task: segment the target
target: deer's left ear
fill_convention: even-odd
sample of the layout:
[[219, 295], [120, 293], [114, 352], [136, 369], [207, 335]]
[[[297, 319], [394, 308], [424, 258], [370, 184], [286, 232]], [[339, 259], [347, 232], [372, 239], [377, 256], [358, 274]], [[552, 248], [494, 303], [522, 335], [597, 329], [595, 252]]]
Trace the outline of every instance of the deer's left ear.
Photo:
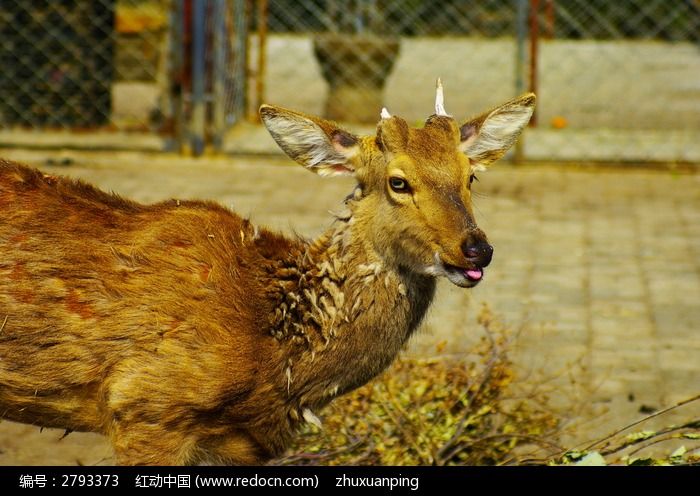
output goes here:
[[468, 121], [460, 127], [460, 148], [468, 157], [474, 167], [485, 167], [502, 157], [515, 142], [530, 119], [534, 110], [536, 97], [533, 93], [528, 93], [512, 100], [494, 109]]
[[260, 109], [260, 114], [263, 122], [273, 138], [284, 152], [291, 158], [310, 170], [322, 176], [348, 175], [354, 173], [355, 169], [352, 159], [359, 153], [359, 139], [354, 135], [340, 128], [331, 122], [279, 107], [264, 105]]

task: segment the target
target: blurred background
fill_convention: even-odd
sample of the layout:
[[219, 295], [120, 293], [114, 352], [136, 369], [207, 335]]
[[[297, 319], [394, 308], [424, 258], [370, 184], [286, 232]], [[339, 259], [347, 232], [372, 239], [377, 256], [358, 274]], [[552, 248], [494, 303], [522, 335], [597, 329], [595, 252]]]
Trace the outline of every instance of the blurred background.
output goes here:
[[[329, 434], [343, 433], [340, 442], [369, 454], [368, 444], [385, 448], [392, 437], [394, 449], [352, 463], [512, 463], [521, 441], [541, 437], [548, 448], [579, 446], [695, 396], [695, 400], [636, 427], [644, 431], [621, 441], [656, 447], [660, 436], [677, 444], [664, 452], [669, 463], [700, 459], [700, 0], [2, 0], [0, 3], [0, 156], [39, 166], [50, 174], [66, 174], [145, 203], [169, 198], [210, 198], [283, 232], [319, 235], [331, 222], [328, 210], [335, 209], [353, 186], [351, 179], [326, 181], [290, 165], [257, 119], [261, 102], [275, 104], [341, 121], [350, 131], [373, 134], [382, 105], [417, 127], [434, 111], [435, 79], [441, 77], [445, 87], [446, 110], [460, 120], [534, 90], [539, 105], [530, 126], [508, 157], [473, 184], [477, 221], [496, 249], [483, 284], [466, 292], [441, 281], [435, 302], [418, 336], [409, 343], [407, 361], [327, 413]], [[0, 422], [0, 464], [94, 464], [113, 463], [110, 449], [103, 437]], [[458, 387], [455, 376], [488, 393], [484, 411], [478, 401], [467, 402], [476, 418], [442, 425], [446, 430], [428, 431], [435, 410], [454, 413], [445, 402]], [[465, 355], [487, 356], [479, 343], [492, 334], [495, 316], [505, 323], [508, 359], [498, 356], [500, 374], [492, 374], [493, 360], [464, 368]], [[483, 457], [438, 459], [436, 443], [449, 438]], [[399, 405], [393, 432], [384, 423], [387, 417], [365, 412]], [[382, 418], [371, 429], [359, 424], [370, 418]], [[427, 444], [411, 454], [416, 438]]]
[[[255, 137], [256, 110], [261, 102], [274, 103], [345, 122], [374, 125], [381, 105], [411, 121], [421, 121], [431, 112], [435, 77], [441, 77], [446, 87], [447, 110], [465, 118], [528, 90], [538, 94], [538, 111], [517, 158], [523, 160], [625, 162], [700, 162], [700, 2], [696, 0], [447, 0], [439, 2], [428, 0], [60, 0], [4, 0], [0, 6], [0, 144], [52, 143], [79, 146], [185, 151], [200, 154], [210, 147], [232, 153], [265, 151], [265, 142]], [[36, 143], [36, 131], [44, 132]]]

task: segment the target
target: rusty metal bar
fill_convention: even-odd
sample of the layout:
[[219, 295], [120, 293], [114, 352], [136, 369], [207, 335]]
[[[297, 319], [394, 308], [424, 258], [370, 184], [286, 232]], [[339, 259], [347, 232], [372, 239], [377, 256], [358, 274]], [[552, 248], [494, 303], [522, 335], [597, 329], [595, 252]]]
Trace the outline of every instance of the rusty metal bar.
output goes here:
[[[515, 94], [519, 95], [525, 92], [525, 86], [524, 77], [526, 53], [525, 46], [527, 34], [527, 28], [528, 0], [517, 0], [516, 23], [516, 49], [515, 72]], [[515, 143], [513, 161], [517, 164], [523, 162], [524, 158], [524, 146], [523, 141], [524, 137], [522, 137]]]
[[205, 92], [205, 58], [206, 42], [205, 38], [206, 22], [206, 13], [209, 4], [208, 0], [193, 1], [192, 30], [192, 89], [190, 129], [190, 141], [193, 155], [199, 156], [204, 152], [205, 142], [206, 111]]
[[214, 0], [212, 7], [212, 27], [213, 31], [212, 58], [211, 83], [212, 87], [211, 122], [213, 144], [216, 151], [221, 151], [223, 147], [223, 141], [226, 129], [226, 108], [225, 104], [226, 94], [226, 63], [227, 47], [225, 18], [226, 12], [225, 0]]
[[258, 108], [264, 103], [265, 93], [266, 61], [267, 28], [268, 14], [268, 0], [257, 0], [257, 20], [258, 24], [257, 28], [258, 36], [258, 54], [256, 78], [256, 91], [255, 108], [251, 110], [252, 116], [255, 121], [259, 122]]
[[544, 12], [545, 20], [544, 39], [553, 39], [555, 30], [555, 0], [545, 0]]
[[[528, 90], [537, 94], [538, 86], [538, 69], [539, 47], [539, 8], [540, 4], [539, 0], [530, 0], [530, 11], [529, 15], [530, 33], [530, 44], [529, 85]], [[532, 116], [529, 125], [531, 127], [537, 127], [537, 112], [535, 111]]]

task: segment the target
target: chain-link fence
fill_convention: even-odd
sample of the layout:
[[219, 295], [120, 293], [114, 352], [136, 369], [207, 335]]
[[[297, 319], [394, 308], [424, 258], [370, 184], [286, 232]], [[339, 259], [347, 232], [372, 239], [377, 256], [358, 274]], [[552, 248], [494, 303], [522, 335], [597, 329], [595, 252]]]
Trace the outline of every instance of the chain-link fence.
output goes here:
[[151, 122], [157, 118], [158, 100], [163, 88], [158, 88], [159, 78], [165, 62], [164, 43], [168, 25], [168, 18], [162, 1], [114, 0], [85, 1], [77, 0], [3, 0], [0, 4], [0, 119], [1, 128], [86, 129], [155, 129]]
[[[0, 142], [38, 144], [36, 130], [51, 144], [120, 146], [114, 137], [125, 147], [190, 148], [202, 153], [206, 140], [220, 146], [225, 132], [244, 113], [246, 74], [245, 62], [251, 1], [241, 0], [3, 0], [0, 4], [0, 110]], [[144, 136], [164, 138], [160, 140], [143, 140]]]
[[[249, 151], [237, 124], [252, 119], [261, 100], [348, 122], [360, 130], [375, 123], [381, 106], [418, 124], [432, 111], [435, 78], [440, 76], [445, 84], [447, 111], [464, 118], [531, 89], [538, 94], [537, 120], [526, 136], [522, 156], [533, 160], [676, 161], [700, 162], [700, 0], [440, 0], [4, 0], [0, 5], [0, 139], [29, 130], [91, 130], [99, 132], [145, 132], [201, 152], [207, 142], [232, 151]], [[233, 126], [239, 139], [227, 139]], [[129, 138], [122, 145], [128, 148], [138, 141]]]
[[440, 76], [445, 84], [447, 111], [465, 117], [495, 105], [521, 92], [532, 90], [539, 94], [535, 127], [526, 135], [525, 158], [544, 160], [655, 160], [700, 161], [700, 3], [696, 0], [517, 0], [446, 1], [410, 0], [305, 1], [272, 0], [270, 6], [267, 79], [267, 100], [344, 120], [374, 121], [379, 100], [392, 112], [417, 122], [431, 112], [435, 77]]

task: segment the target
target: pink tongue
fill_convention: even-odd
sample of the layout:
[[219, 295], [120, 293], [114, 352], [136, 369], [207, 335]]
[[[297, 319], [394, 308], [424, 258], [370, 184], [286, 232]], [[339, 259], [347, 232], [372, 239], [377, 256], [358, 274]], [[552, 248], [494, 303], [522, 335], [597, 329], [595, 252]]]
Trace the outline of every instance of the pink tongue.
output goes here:
[[472, 279], [473, 280], [479, 280], [482, 278], [483, 274], [481, 270], [477, 269], [475, 270], [469, 270], [465, 271], [468, 278]]

